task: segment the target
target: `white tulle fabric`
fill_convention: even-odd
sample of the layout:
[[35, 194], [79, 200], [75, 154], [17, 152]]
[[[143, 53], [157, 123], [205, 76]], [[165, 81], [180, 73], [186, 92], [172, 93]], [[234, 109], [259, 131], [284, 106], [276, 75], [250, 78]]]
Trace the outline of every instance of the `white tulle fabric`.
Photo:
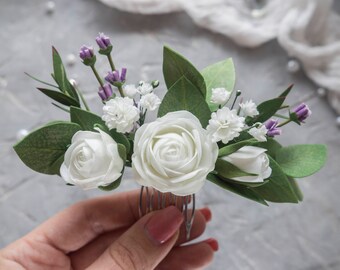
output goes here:
[[330, 89], [329, 96], [332, 101], [331, 105], [340, 112], [339, 100], [335, 101], [340, 95], [340, 17], [332, 10], [333, 0], [267, 0], [265, 5], [260, 9], [256, 9], [255, 0], [99, 0], [112, 7], [129, 12], [148, 14], [158, 14], [184, 10], [200, 26], [227, 36], [240, 46], [249, 47], [256, 47], [270, 40], [277, 38], [280, 45], [286, 50], [288, 55], [299, 60], [308, 77], [318, 85]]

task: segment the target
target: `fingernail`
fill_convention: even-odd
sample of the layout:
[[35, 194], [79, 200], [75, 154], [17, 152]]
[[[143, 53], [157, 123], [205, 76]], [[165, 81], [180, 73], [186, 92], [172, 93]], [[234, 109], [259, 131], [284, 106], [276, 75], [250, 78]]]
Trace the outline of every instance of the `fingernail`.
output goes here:
[[145, 226], [145, 229], [148, 236], [152, 241], [159, 245], [164, 243], [172, 237], [177, 231], [180, 227], [183, 222], [183, 216], [181, 212], [174, 206], [170, 206], [162, 210], [156, 212], [150, 219]]
[[212, 214], [209, 208], [201, 208], [203, 209], [199, 209], [199, 210], [202, 214], [207, 222], [209, 222], [212, 218]]
[[212, 250], [216, 252], [217, 250], [218, 252], [219, 246], [217, 240], [212, 238], [210, 238], [205, 241], [212, 249]]

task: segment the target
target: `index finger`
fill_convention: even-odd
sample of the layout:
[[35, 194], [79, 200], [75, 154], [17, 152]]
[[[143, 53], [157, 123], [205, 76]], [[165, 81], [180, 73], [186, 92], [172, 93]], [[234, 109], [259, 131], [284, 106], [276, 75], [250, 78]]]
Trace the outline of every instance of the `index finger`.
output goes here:
[[139, 193], [136, 189], [135, 191], [121, 193], [109, 196], [105, 196], [80, 202], [64, 210], [45, 222], [43, 224], [26, 236], [32, 240], [42, 241], [65, 253], [77, 250], [103, 233], [125, 227], [129, 226], [134, 223], [139, 219], [138, 208]]

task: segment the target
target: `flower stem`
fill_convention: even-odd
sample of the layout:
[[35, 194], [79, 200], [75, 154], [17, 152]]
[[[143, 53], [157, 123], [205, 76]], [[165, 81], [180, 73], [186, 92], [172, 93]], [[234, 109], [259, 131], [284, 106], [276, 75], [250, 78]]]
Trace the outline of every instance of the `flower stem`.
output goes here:
[[279, 114], [275, 114], [274, 116], [284, 119], [291, 119], [289, 117]]
[[99, 83], [101, 87], [105, 86], [103, 84], [103, 82], [100, 77], [94, 65], [91, 65], [91, 68]]
[[115, 69], [115, 64], [114, 66], [113, 60], [111, 54], [107, 55], [109, 61], [112, 71], [116, 70]]
[[287, 120], [277, 125], [277, 127], [281, 127], [291, 122], [292, 120], [291, 119], [287, 119]]
[[121, 97], [124, 97], [122, 86], [119, 86], [117, 87]]
[[74, 86], [76, 90], [82, 101], [82, 102], [84, 105], [87, 111], [90, 111], [90, 109], [82, 93], [78, 87]]

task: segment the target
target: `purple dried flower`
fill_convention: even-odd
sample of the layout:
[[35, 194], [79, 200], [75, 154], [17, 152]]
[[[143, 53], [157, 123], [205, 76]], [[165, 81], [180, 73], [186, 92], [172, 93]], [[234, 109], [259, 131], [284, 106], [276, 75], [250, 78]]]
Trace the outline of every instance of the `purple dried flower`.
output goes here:
[[112, 96], [113, 92], [110, 84], [104, 84], [104, 86], [103, 87], [99, 87], [99, 89], [98, 93], [101, 98], [103, 101], [108, 99]]
[[271, 119], [269, 120], [265, 123], [265, 127], [266, 127], [268, 131], [267, 130], [267, 134], [269, 137], [273, 137], [277, 135], [281, 135], [282, 131], [281, 129], [277, 127], [279, 123], [278, 120]]
[[104, 50], [108, 48], [108, 47], [112, 45], [109, 37], [105, 35], [103, 34], [105, 33], [99, 33], [99, 35], [100, 36], [96, 37], [96, 41], [98, 45], [100, 48], [100, 49]]
[[110, 71], [109, 71], [107, 76], [105, 78], [106, 81], [112, 84], [119, 83], [123, 83], [125, 81], [127, 69], [125, 68], [123, 68], [121, 72], [121, 77], [118, 70]]
[[298, 107], [296, 107], [293, 111], [296, 115], [299, 121], [302, 122], [310, 116], [312, 112], [311, 111], [307, 105], [305, 103], [301, 103]]
[[120, 79], [122, 83], [123, 82], [126, 80], [126, 76], [127, 70], [126, 68], [122, 68], [121, 73]]
[[83, 45], [80, 50], [79, 55], [82, 60], [90, 59], [93, 58], [94, 54], [93, 48], [91, 47], [90, 47]]

